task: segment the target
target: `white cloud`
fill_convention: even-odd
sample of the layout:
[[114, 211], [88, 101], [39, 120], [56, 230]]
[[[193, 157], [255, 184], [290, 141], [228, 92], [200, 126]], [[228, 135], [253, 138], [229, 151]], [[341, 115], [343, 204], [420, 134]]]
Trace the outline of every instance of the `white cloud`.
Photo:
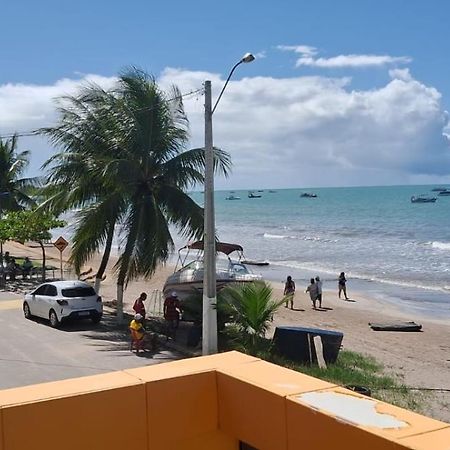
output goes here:
[[263, 59], [267, 57], [267, 52], [265, 51], [261, 51], [256, 53], [254, 54], [256, 55], [254, 55], [256, 59]]
[[280, 45], [276, 47], [283, 51], [292, 51], [301, 55], [296, 62], [296, 67], [305, 66], [324, 68], [343, 68], [347, 67], [351, 68], [370, 67], [376, 67], [397, 64], [406, 64], [412, 62], [411, 58], [404, 56], [397, 57], [386, 55], [354, 54], [344, 55], [340, 55], [328, 58], [321, 57], [317, 58], [318, 50], [314, 47], [304, 45], [292, 46]]
[[[448, 136], [450, 129], [448, 115], [442, 108], [440, 92], [415, 80], [407, 70], [390, 71], [391, 79], [383, 88], [353, 91], [350, 78], [303, 77], [283, 78], [257, 77], [231, 81], [213, 117], [214, 143], [231, 153], [234, 164], [233, 174], [229, 181], [217, 180], [218, 188], [277, 187], [370, 184], [397, 184], [428, 180], [450, 181], [450, 150]], [[93, 80], [107, 87], [114, 83], [114, 78], [87, 76], [81, 80], [63, 80], [48, 86], [24, 85], [0, 85], [0, 133], [29, 130], [54, 123], [56, 116], [53, 97], [72, 92], [84, 81]], [[220, 75], [169, 67], [160, 75], [159, 82], [163, 88], [176, 83], [184, 93], [200, 88], [205, 79], [212, 80], [214, 100], [225, 82]], [[200, 94], [183, 99], [191, 125], [191, 146], [203, 146], [204, 99]], [[53, 151], [43, 139], [33, 137], [21, 139], [21, 147], [33, 150], [33, 171], [37, 171], [39, 166]]]

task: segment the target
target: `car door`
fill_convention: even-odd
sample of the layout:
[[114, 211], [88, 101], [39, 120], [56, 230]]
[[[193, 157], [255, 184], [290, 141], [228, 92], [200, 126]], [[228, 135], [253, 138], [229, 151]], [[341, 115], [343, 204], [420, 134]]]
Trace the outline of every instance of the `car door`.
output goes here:
[[30, 309], [32, 314], [36, 316], [43, 317], [43, 302], [45, 298], [45, 293], [47, 286], [46, 284], [39, 286], [31, 295], [31, 298], [29, 302]]
[[56, 311], [56, 305], [55, 307], [57, 296], [57, 287], [51, 284], [46, 284], [44, 295], [41, 296], [41, 303], [42, 317], [49, 318], [49, 313], [52, 308]]

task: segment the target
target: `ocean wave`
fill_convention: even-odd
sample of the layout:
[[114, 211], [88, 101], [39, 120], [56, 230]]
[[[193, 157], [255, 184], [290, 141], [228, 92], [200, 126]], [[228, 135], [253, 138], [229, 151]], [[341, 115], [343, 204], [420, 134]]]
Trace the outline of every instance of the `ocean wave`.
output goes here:
[[265, 233], [263, 235], [264, 238], [271, 239], [285, 239], [290, 237], [285, 235], [281, 235]]
[[[348, 279], [355, 279], [368, 282], [374, 282], [391, 285], [409, 288], [422, 289], [440, 292], [447, 292], [450, 290], [450, 286], [435, 286], [408, 281], [391, 279], [350, 271], [346, 271], [346, 275]], [[337, 281], [339, 270], [337, 270], [328, 266], [324, 266], [313, 263], [299, 263], [295, 261], [271, 261], [272, 265], [288, 267], [295, 269], [313, 272], [318, 272], [332, 275], [336, 275], [332, 278], [322, 280], [324, 281]]]
[[450, 251], [450, 242], [446, 242], [435, 241], [431, 242], [432, 249], [433, 248], [435, 248], [441, 250], [445, 250]]

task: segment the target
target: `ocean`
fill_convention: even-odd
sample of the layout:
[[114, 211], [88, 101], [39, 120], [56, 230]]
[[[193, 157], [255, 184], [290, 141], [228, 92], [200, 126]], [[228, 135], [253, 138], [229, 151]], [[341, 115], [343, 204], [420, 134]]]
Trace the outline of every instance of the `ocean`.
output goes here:
[[[299, 287], [306, 286], [310, 277], [318, 275], [324, 280], [324, 289], [336, 289], [338, 273], [345, 271], [348, 281], [348, 293], [361, 292], [409, 312], [441, 319], [450, 319], [450, 197], [439, 196], [435, 204], [414, 204], [409, 201], [411, 196], [424, 193], [429, 194], [434, 186], [390, 186], [382, 187], [291, 189], [257, 192], [262, 198], [248, 198], [248, 191], [234, 191], [233, 195], [241, 197], [241, 200], [225, 200], [230, 191], [215, 191], [216, 227], [220, 241], [242, 244], [247, 259], [266, 260], [271, 264], [266, 268], [254, 267], [253, 271], [261, 273], [268, 280], [281, 282], [290, 274]], [[203, 204], [203, 193], [197, 192], [190, 194], [199, 204]], [[318, 198], [300, 198], [302, 192], [316, 193]]]

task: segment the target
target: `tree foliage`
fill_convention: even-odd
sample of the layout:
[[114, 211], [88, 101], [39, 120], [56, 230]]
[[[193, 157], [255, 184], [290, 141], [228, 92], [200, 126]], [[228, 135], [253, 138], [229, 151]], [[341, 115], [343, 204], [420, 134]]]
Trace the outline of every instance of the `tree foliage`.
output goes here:
[[[161, 90], [154, 78], [143, 72], [133, 68], [122, 73], [113, 89], [107, 92], [97, 85], [91, 85], [82, 90], [79, 95], [64, 98], [57, 127], [40, 130], [63, 150], [44, 165], [49, 171], [46, 193], [49, 197], [45, 205], [55, 212], [70, 208], [82, 208], [75, 225], [74, 242], [71, 259], [78, 270], [116, 233], [120, 242], [119, 258], [116, 265], [119, 306], [120, 302], [120, 288], [139, 276], [150, 277], [159, 263], [166, 261], [174, 245], [170, 229], [173, 225], [186, 239], [202, 237], [203, 229], [203, 209], [191, 199], [185, 191], [193, 185], [204, 182], [204, 148], [186, 150], [189, 138], [188, 121], [183, 108], [182, 96], [177, 88], [173, 86], [167, 93]], [[215, 171], [227, 174], [231, 165], [229, 154], [215, 148]]]
[[34, 200], [30, 197], [29, 189], [39, 181], [35, 178], [23, 178], [22, 176], [29, 162], [30, 151], [17, 152], [18, 137], [15, 135], [8, 139], [0, 139], [0, 215], [6, 211], [16, 211], [22, 209], [26, 206], [30, 206], [34, 204]]
[[227, 304], [231, 312], [233, 318], [233, 322], [240, 333], [242, 346], [251, 353], [257, 350], [259, 344], [264, 337], [270, 326], [273, 316], [283, 303], [285, 299], [279, 300], [272, 300], [273, 290], [269, 285], [264, 282], [253, 282], [251, 283], [245, 283], [233, 284], [225, 287], [221, 292], [221, 297]]
[[0, 221], [0, 241], [4, 242], [8, 240], [14, 241], [22, 243], [29, 241], [38, 242], [41, 247], [43, 256], [42, 273], [42, 278], [45, 282], [45, 269], [46, 259], [44, 242], [51, 239], [52, 236], [49, 230], [65, 226], [65, 222], [58, 219], [50, 213], [37, 210], [23, 210], [10, 212]]

